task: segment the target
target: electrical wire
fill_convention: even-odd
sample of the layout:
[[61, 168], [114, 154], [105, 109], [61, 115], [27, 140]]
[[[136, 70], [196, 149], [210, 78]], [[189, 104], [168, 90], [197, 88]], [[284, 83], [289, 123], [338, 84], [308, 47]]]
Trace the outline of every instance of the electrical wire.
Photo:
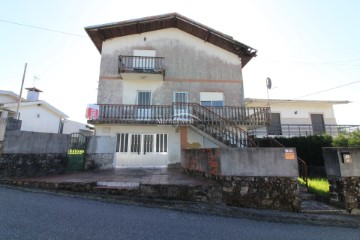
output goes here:
[[86, 38], [86, 36], [72, 33], [62, 31], [48, 28], [35, 26], [26, 24], [19, 23], [5, 20], [0, 19], [0, 22], [11, 24], [17, 25], [20, 26], [32, 28], [41, 30], [45, 30], [46, 31], [59, 33], [73, 36], [77, 37]]

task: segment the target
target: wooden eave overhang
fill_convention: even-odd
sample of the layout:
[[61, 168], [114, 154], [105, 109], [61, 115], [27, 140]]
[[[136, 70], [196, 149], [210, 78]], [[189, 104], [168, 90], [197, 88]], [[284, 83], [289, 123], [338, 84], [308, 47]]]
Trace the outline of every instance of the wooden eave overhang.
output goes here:
[[159, 30], [169, 28], [176, 28], [226, 50], [235, 54], [241, 58], [243, 67], [254, 57], [256, 56], [257, 50], [235, 40], [231, 37], [197, 22], [196, 22], [177, 13], [167, 14], [149, 17], [131, 20], [112, 23], [100, 25], [85, 27], [85, 30], [93, 42], [100, 53], [101, 53], [102, 45], [103, 41], [113, 38]]

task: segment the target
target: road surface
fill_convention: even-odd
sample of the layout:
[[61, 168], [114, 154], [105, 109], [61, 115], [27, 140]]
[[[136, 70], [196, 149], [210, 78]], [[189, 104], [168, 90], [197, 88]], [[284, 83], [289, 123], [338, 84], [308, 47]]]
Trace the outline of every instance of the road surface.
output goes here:
[[183, 213], [164, 209], [125, 205], [44, 193], [39, 193], [12, 189], [0, 186], [0, 239], [148, 239], [169, 239], [173, 240], [180, 239], [264, 239], [268, 240], [277, 239], [318, 239], [335, 240], [346, 239], [360, 239], [360, 229], [275, 223], [260, 221]]

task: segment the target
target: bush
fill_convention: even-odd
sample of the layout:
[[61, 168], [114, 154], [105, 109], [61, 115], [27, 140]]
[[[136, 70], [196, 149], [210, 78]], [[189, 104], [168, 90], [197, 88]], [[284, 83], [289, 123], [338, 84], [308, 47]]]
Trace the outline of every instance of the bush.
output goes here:
[[294, 147], [297, 149], [297, 153], [299, 157], [306, 161], [307, 165], [324, 166], [324, 162], [322, 152], [322, 147], [331, 147], [333, 140], [331, 136], [327, 135], [321, 135], [317, 136], [298, 137], [286, 138], [280, 137], [275, 139], [287, 147]]
[[356, 130], [349, 133], [343, 133], [336, 137], [333, 141], [333, 146], [336, 147], [360, 147], [360, 130]]

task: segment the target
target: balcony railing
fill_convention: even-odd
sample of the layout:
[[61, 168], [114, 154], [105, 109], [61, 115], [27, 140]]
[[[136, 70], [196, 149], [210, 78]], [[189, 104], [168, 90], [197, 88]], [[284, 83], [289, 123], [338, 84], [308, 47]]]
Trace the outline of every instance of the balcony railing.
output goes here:
[[165, 70], [164, 65], [164, 57], [156, 57], [134, 56], [124, 56], [120, 55], [119, 58], [119, 73], [129, 72], [136, 73], [143, 73], [164, 74]]
[[282, 124], [277, 126], [272, 125], [269, 129], [265, 127], [254, 129], [249, 131], [248, 134], [257, 137], [263, 137], [271, 135], [272, 136], [292, 137], [303, 136], [318, 135], [327, 134], [333, 136], [337, 136], [341, 133], [346, 133], [351, 132], [355, 130], [360, 130], [360, 125], [326, 125], [298, 124]]
[[[99, 114], [98, 118], [89, 120], [88, 122], [94, 124], [114, 123], [145, 124], [164, 124], [168, 125], [179, 124], [188, 124], [192, 121], [196, 121], [196, 114], [194, 111], [196, 104], [188, 103], [174, 103], [171, 105], [137, 105], [115, 104], [99, 104]], [[219, 116], [237, 125], [266, 126], [269, 120], [269, 114], [270, 110], [266, 107], [262, 108], [228, 107], [206, 107], [210, 111]], [[212, 121], [212, 119], [208, 119], [208, 121]]]

